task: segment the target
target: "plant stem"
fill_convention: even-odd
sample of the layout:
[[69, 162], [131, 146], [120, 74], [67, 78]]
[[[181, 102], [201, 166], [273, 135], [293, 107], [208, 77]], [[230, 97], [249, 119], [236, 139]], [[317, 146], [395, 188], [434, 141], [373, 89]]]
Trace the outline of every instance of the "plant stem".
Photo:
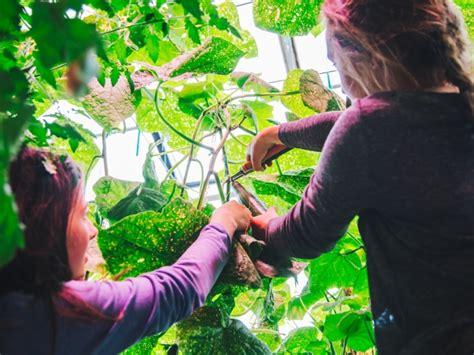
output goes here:
[[176, 168], [183, 162], [187, 159], [188, 155], [186, 154], [177, 162], [169, 169], [167, 173], [163, 179], [163, 183], [168, 179]]
[[293, 95], [300, 94], [300, 93], [299, 89], [298, 91], [294, 91], [279, 93], [260, 93], [246, 94], [233, 97], [230, 98], [224, 101], [223, 104], [227, 104], [233, 101], [249, 97], [260, 97], [279, 96], [289, 96]]
[[275, 165], [278, 171], [279, 176], [282, 176], [283, 174], [282, 170], [278, 161], [278, 160], [273, 161], [275, 162]]
[[153, 96], [150, 91], [146, 88], [144, 88], [145, 93], [151, 98], [153, 98], [156, 110], [161, 119], [165, 124], [167, 126], [175, 133], [180, 137], [185, 140], [192, 144], [198, 145], [200, 147], [208, 150], [212, 152], [213, 152], [213, 148], [196, 141], [186, 135], [174, 127], [164, 116], [159, 107], [159, 97], [158, 92], [159, 94], [160, 85], [164, 82], [160, 81], [156, 90], [154, 97]]
[[104, 173], [107, 178], [109, 175], [108, 163], [107, 158], [107, 154], [106, 135], [106, 130], [104, 129], [102, 133], [102, 156], [104, 167]]
[[214, 168], [218, 154], [222, 149], [227, 139], [230, 134], [231, 128], [231, 117], [229, 112], [225, 106], [223, 110], [226, 120], [226, 128], [223, 135], [221, 140], [216, 148], [213, 153], [209, 165], [209, 169], [201, 188], [200, 194], [197, 206], [198, 209], [201, 209], [204, 201], [204, 197], [209, 183], [210, 178], [214, 172]]
[[364, 249], [364, 247], [362, 246], [360, 246], [356, 248], [347, 252], [341, 254], [342, 256], [346, 256], [357, 252], [358, 251], [362, 249]]
[[343, 344], [342, 355], [345, 355], [346, 354], [346, 350], [348, 337], [346, 337], [343, 342]]
[[[185, 171], [183, 179], [183, 185], [186, 185], [187, 180], [191, 163], [194, 157], [194, 150], [195, 146], [193, 143], [190, 148], [189, 157], [185, 170]], [[197, 136], [203, 120], [207, 114], [207, 110], [204, 110], [201, 114], [196, 123], [191, 139], [196, 140]], [[182, 190], [181, 197], [183, 196], [184, 192], [184, 190]]]
[[101, 36], [108, 35], [108, 34], [123, 30], [129, 28], [140, 26], [142, 26], [155, 23], [164, 22], [164, 20], [162, 19], [155, 19], [151, 20], [142, 22], [135, 23], [119, 27], [116, 28], [111, 30], [100, 33], [98, 34]]
[[227, 195], [225, 195], [223, 190], [222, 187], [220, 179], [217, 173], [214, 172], [213, 175], [216, 182], [216, 184], [219, 194], [220, 198], [222, 203], [224, 203], [228, 201], [228, 199]]
[[[226, 150], [225, 145], [224, 145], [222, 149], [223, 154], [224, 166], [224, 172], [226, 180], [226, 185], [225, 198], [223, 202], [228, 202], [230, 198], [230, 189], [231, 185], [230, 174], [229, 164]], [[222, 130], [219, 130], [220, 136], [222, 140]], [[220, 185], [219, 183], [218, 186]]]

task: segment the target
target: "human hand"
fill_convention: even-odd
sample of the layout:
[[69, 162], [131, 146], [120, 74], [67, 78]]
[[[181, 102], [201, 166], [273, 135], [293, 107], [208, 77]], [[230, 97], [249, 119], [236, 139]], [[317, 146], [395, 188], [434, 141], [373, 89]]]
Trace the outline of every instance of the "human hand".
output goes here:
[[267, 228], [270, 220], [275, 218], [278, 217], [275, 207], [272, 207], [269, 209], [264, 213], [258, 216], [252, 218], [251, 222], [252, 230], [252, 236], [257, 239], [264, 240], [266, 231]]
[[247, 161], [244, 166], [244, 170], [247, 167], [252, 167], [256, 171], [262, 171], [265, 167], [261, 165], [264, 160], [274, 155], [287, 147], [281, 141], [278, 136], [279, 126], [276, 126], [268, 127], [257, 134], [257, 135], [250, 144], [247, 149]]
[[240, 204], [235, 201], [231, 201], [221, 206], [215, 210], [211, 218], [210, 223], [217, 223], [223, 225], [229, 235], [232, 239], [236, 231], [244, 231], [248, 229], [250, 225], [251, 218], [251, 214], [249, 210], [244, 206]]

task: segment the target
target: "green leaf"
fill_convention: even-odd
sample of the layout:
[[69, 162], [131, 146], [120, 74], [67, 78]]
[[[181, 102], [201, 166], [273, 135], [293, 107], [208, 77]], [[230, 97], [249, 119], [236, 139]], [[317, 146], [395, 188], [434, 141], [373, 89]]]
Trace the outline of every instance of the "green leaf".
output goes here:
[[295, 36], [306, 35], [317, 24], [322, 0], [287, 1], [285, 0], [253, 0], [253, 12], [255, 25], [264, 30], [288, 36]]
[[345, 104], [339, 96], [324, 86], [318, 72], [314, 70], [305, 70], [300, 77], [300, 85], [301, 97], [305, 105], [319, 113], [328, 111], [343, 110], [345, 109]]
[[[189, 143], [171, 131], [171, 129], [164, 124], [156, 111], [154, 103], [148, 98], [143, 98], [136, 111], [136, 115], [137, 123], [141, 131], [146, 132], [159, 132], [166, 136], [170, 137], [170, 141], [167, 143], [173, 148], [179, 148], [189, 145]], [[180, 110], [179, 99], [178, 93], [171, 89], [163, 88], [164, 97], [160, 102], [160, 109], [164, 117], [173, 124], [173, 126], [181, 132], [189, 136], [193, 133], [197, 118]]]
[[9, 187], [4, 176], [3, 171], [0, 177], [0, 207], [2, 212], [0, 215], [0, 225], [2, 232], [0, 238], [0, 267], [2, 267], [13, 259], [16, 249], [24, 247], [24, 242], [23, 235], [14, 200]]
[[310, 272], [309, 279], [309, 287], [312, 292], [322, 297], [327, 289], [335, 287], [353, 287], [359, 279], [361, 273], [366, 273], [366, 269], [363, 266], [363, 261], [365, 257], [361, 248], [358, 253], [353, 251], [360, 248], [360, 243], [346, 235], [338, 241], [334, 249], [326, 253], [311, 261], [309, 268]]
[[31, 28], [28, 33], [35, 41], [37, 50], [36, 54], [36, 58], [42, 65], [45, 69], [49, 69], [58, 64], [69, 63], [84, 57], [90, 48], [97, 48], [100, 56], [102, 45], [101, 40], [95, 29], [95, 25], [86, 23], [78, 18], [69, 18], [65, 15], [68, 8], [64, 2], [58, 2], [52, 3], [35, 1], [32, 7]]
[[154, 270], [166, 265], [172, 265], [194, 241], [198, 233], [208, 221], [207, 216], [193, 208], [190, 204], [181, 199], [176, 199], [171, 202], [159, 213], [152, 211], [148, 211], [128, 216], [124, 218], [106, 230], [101, 230], [99, 234], [98, 243], [106, 263], [107, 270], [113, 275], [123, 271], [122, 278], [139, 275], [145, 272]]
[[153, 351], [157, 344], [159, 339], [160, 339], [160, 334], [152, 336], [143, 338], [143, 339], [119, 354], [123, 355], [127, 355], [146, 354], [151, 354], [155, 353]]
[[[248, 91], [253, 91], [258, 94], [263, 93], [267, 94], [273, 92], [277, 93], [279, 90], [259, 77], [258, 75], [252, 73], [242, 72], [233, 72], [232, 77], [236, 82], [238, 86]], [[273, 100], [276, 98], [271, 96], [266, 96], [261, 99]]]
[[96, 195], [95, 202], [103, 215], [106, 215], [110, 209], [140, 184], [137, 182], [133, 182], [121, 180], [110, 177], [102, 177], [93, 185], [93, 190]]
[[229, 319], [220, 313], [216, 308], [204, 307], [195, 312], [192, 317], [178, 324], [177, 340], [180, 351], [185, 354], [213, 354], [217, 355], [238, 354], [258, 355], [271, 354], [270, 349], [261, 341], [255, 337], [243, 323], [235, 319]]
[[184, 54], [177, 61], [178, 65], [171, 71], [170, 76], [174, 77], [186, 73], [207, 74], [205, 73], [228, 74], [232, 72], [240, 59], [245, 54], [241, 50], [231, 43], [219, 37], [211, 37], [195, 50]]
[[[282, 103], [289, 109], [298, 116], [302, 118], [310, 116], [316, 112], [314, 110], [307, 107], [304, 103], [302, 98], [300, 94], [293, 95], [283, 96], [281, 99]], [[291, 92], [300, 90], [300, 79], [304, 72], [304, 71], [300, 69], [296, 69], [289, 72], [287, 78], [284, 83], [283, 88], [283, 92]]]
[[16, 0], [4, 0], [0, 2], [0, 12], [2, 15], [2, 19], [0, 22], [0, 34], [8, 34], [13, 31], [17, 30], [19, 26], [19, 15], [21, 12], [21, 8], [19, 2]]
[[320, 332], [318, 328], [312, 327], [302, 327], [291, 331], [288, 335], [283, 345], [283, 349], [291, 354], [301, 354], [305, 353], [316, 354], [324, 354], [328, 348], [328, 344], [324, 341], [318, 339], [320, 336]]
[[120, 70], [117, 68], [113, 68], [110, 77], [111, 81], [111, 85], [114, 86], [115, 86], [118, 81], [118, 80], [120, 76]]
[[107, 215], [112, 221], [117, 221], [127, 216], [150, 210], [158, 212], [164, 207], [168, 200], [163, 194], [158, 191], [145, 187], [139, 186], [129, 193], [129, 194], [110, 209]]
[[151, 35], [147, 38], [146, 47], [150, 58], [153, 62], [157, 62], [159, 56], [160, 50], [160, 42], [157, 36], [153, 35]]
[[185, 20], [185, 27], [188, 33], [189, 38], [195, 43], [197, 44], [201, 44], [201, 41], [199, 36], [199, 32], [197, 28], [188, 17]]
[[255, 114], [257, 118], [258, 127], [257, 128], [258, 131], [273, 125], [269, 120], [269, 119], [273, 118], [273, 106], [261, 101], [256, 101], [242, 100], [241, 103], [250, 107]]
[[123, 38], [119, 38], [115, 43], [113, 47], [114, 47], [114, 51], [117, 57], [117, 58], [121, 64], [126, 64], [127, 52], [127, 47]]
[[245, 53], [245, 58], [255, 58], [258, 54], [258, 49], [255, 41], [250, 32], [241, 28], [238, 11], [236, 6], [231, 0], [226, 0], [217, 6], [218, 13], [221, 18], [227, 20], [227, 29], [220, 29], [217, 27], [211, 27], [210, 32], [211, 36], [220, 37], [232, 43]]
[[303, 295], [296, 297], [292, 299], [288, 306], [288, 319], [293, 320], [302, 320], [309, 310], [310, 310], [314, 303], [321, 298], [317, 295], [312, 293], [308, 293]]
[[196, 19], [200, 20], [202, 16], [202, 12], [200, 9], [200, 4], [199, 0], [178, 0], [177, 3], [180, 3], [186, 11], [192, 14]]
[[2, 212], [0, 215], [0, 229], [2, 232], [0, 238], [0, 267], [11, 261], [14, 256], [16, 249], [24, 247], [24, 242], [23, 235], [14, 200], [9, 186], [7, 182], [7, 172], [9, 161], [17, 152], [21, 138], [26, 127], [33, 114], [33, 107], [24, 103], [17, 111], [13, 117], [7, 118], [0, 112], [0, 196], [0, 209]]
[[63, 125], [66, 121], [68, 126], [72, 127], [80, 136], [80, 139], [74, 139], [77, 143], [76, 149], [71, 148], [71, 138], [75, 137], [70, 135], [64, 137], [58, 137], [53, 140], [50, 146], [52, 150], [59, 154], [67, 154], [79, 165], [86, 176], [98, 162], [98, 158], [101, 154], [101, 151], [94, 141], [95, 135], [81, 125], [61, 117], [56, 120], [56, 122]]
[[245, 181], [252, 184], [253, 190], [265, 203], [269, 207], [276, 206], [278, 213], [282, 214], [283, 213], [300, 200], [303, 192], [308, 183], [313, 170], [309, 168], [297, 171], [285, 173], [281, 175], [263, 175], [256, 177], [248, 177]]
[[330, 341], [337, 341], [347, 339], [347, 343], [348, 347], [354, 350], [364, 352], [375, 346], [374, 338], [374, 334], [370, 312], [364, 311], [366, 312], [346, 312], [327, 316], [324, 325], [324, 334]]
[[121, 123], [135, 112], [134, 101], [134, 97], [129, 82], [125, 76], [120, 76], [114, 87], [110, 79], [106, 79], [105, 85], [100, 85], [98, 81], [94, 80], [89, 83], [90, 93], [81, 99], [83, 107], [91, 117], [105, 129], [108, 131], [119, 127]]

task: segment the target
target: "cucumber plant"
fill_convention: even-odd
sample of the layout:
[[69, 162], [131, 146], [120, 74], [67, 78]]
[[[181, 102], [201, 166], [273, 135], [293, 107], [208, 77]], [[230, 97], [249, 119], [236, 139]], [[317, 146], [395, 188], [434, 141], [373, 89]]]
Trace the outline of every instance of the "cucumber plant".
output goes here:
[[[194, 239], [208, 220], [212, 208], [207, 202], [209, 183], [215, 181], [222, 203], [230, 198], [232, 185], [222, 182], [239, 168], [245, 157], [246, 146], [260, 130], [275, 124], [274, 104], [284, 104], [291, 120], [326, 111], [345, 109], [342, 100], [323, 84], [317, 72], [297, 69], [289, 72], [281, 90], [262, 80], [257, 74], [235, 71], [240, 59], [258, 57], [257, 45], [250, 32], [241, 27], [236, 5], [229, 0], [215, 4], [210, 0], [113, 0], [69, 0], [50, 2], [35, 0], [1, 0], [0, 5], [0, 204], [0, 267], [12, 259], [16, 249], [23, 246], [23, 237], [7, 178], [8, 164], [22, 142], [69, 154], [84, 167], [85, 177], [98, 162], [104, 163], [105, 176], [95, 182], [94, 219], [100, 229], [98, 241], [106, 266], [93, 277], [122, 279], [173, 263]], [[291, 353], [335, 354], [374, 351], [374, 337], [371, 318], [364, 248], [354, 222], [332, 251], [308, 262], [303, 272], [307, 281], [301, 292], [295, 294], [285, 277], [268, 278], [256, 265], [255, 252], [259, 247], [255, 240], [242, 238], [233, 246], [233, 256], [203, 308], [165, 333], [144, 340], [126, 351], [133, 354], [164, 353], [176, 351], [183, 353]], [[318, 153], [293, 150], [282, 157], [264, 173], [255, 174], [242, 180], [243, 189], [255, 195], [268, 206], [276, 206], [280, 214], [289, 210], [300, 198], [318, 160]], [[106, 144], [107, 136], [121, 135], [123, 122], [129, 116], [134, 117], [141, 132], [159, 132], [164, 139], [151, 145], [143, 168], [144, 182], [118, 180], [108, 174]], [[287, 36], [318, 34], [323, 26], [318, 18], [321, 0], [303, 1], [253, 0], [253, 21], [261, 29]], [[96, 121], [102, 128], [102, 146], [96, 144], [92, 133], [72, 121], [60, 108], [64, 99], [73, 104], [76, 112]], [[157, 176], [152, 165], [164, 152], [157, 153], [155, 147], [161, 144], [182, 155], [165, 176]], [[202, 169], [198, 198], [190, 200], [187, 185], [190, 169]], [[472, 34], [473, 9], [469, 1], [458, 0]], [[205, 166], [196, 158], [201, 150], [208, 152], [211, 160]], [[173, 172], [180, 167], [184, 172], [183, 179], [175, 180]], [[216, 144], [208, 145], [208, 137], [214, 137]], [[306, 326], [297, 327], [302, 319]]]

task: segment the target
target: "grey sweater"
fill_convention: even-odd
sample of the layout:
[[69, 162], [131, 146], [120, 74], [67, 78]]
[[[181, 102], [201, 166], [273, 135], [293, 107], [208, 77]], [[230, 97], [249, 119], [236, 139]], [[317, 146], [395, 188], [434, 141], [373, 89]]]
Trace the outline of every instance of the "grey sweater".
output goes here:
[[328, 113], [281, 125], [279, 137], [288, 146], [318, 151], [322, 150], [321, 160], [300, 202], [295, 205], [287, 215], [272, 220], [267, 230], [268, 252], [304, 258], [314, 258], [331, 249], [339, 238], [344, 235], [351, 220], [359, 215], [359, 229], [365, 245], [377, 346], [380, 354], [419, 353], [472, 354], [474, 350], [474, 309], [471, 305], [474, 299], [474, 119], [460, 95], [422, 92], [384, 92], [356, 101], [352, 107], [343, 113]]

